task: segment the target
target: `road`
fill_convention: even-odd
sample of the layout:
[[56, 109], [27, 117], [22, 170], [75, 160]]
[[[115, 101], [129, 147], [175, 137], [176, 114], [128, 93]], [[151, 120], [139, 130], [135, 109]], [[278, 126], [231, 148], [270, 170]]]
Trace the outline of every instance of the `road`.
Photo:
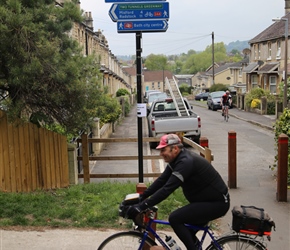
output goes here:
[[[235, 131], [237, 136], [237, 189], [230, 189], [231, 201], [231, 210], [234, 205], [252, 205], [264, 208], [274, 219], [276, 223], [276, 231], [272, 235], [272, 241], [268, 243], [269, 249], [280, 249], [278, 250], [290, 249], [289, 234], [290, 219], [289, 218], [289, 203], [276, 202], [276, 181], [275, 172], [269, 168], [274, 164], [275, 150], [274, 134], [272, 131], [232, 117], [229, 118], [229, 122], [225, 122], [220, 112], [212, 111], [204, 107], [194, 106], [194, 111], [201, 116], [202, 131], [202, 135], [208, 138], [209, 142], [209, 146], [214, 156], [213, 166], [218, 170], [223, 177], [225, 181], [228, 181], [228, 131]], [[226, 216], [220, 220], [222, 232], [227, 232], [233, 215], [229, 211]]]

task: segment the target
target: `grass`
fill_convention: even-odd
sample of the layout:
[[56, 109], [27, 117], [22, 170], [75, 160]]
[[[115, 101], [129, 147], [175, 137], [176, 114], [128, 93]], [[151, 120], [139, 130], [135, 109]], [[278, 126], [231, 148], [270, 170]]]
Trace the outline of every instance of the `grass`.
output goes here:
[[[0, 195], [1, 204], [0, 209], [0, 227], [22, 226], [23, 227], [49, 227], [66, 228], [70, 227], [79, 228], [110, 228], [131, 227], [132, 223], [128, 220], [124, 220], [124, 224], [120, 225], [120, 218], [118, 214], [118, 208], [120, 203], [127, 194], [136, 192], [136, 183], [103, 182], [97, 183], [75, 185], [68, 188], [46, 191], [38, 191], [30, 193], [7, 193], [1, 192]], [[158, 219], [167, 219], [170, 212], [179, 207], [187, 203], [180, 189], [179, 189], [171, 195], [166, 200], [159, 204]]]

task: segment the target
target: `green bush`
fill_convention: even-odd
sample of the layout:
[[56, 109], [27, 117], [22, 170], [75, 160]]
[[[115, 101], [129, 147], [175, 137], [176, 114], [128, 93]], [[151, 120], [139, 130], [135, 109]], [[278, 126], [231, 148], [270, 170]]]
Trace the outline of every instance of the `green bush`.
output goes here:
[[270, 91], [262, 89], [263, 88], [255, 88], [250, 91], [250, 92], [246, 94], [245, 99], [245, 101], [246, 107], [250, 108], [253, 100], [255, 99], [259, 99], [259, 101], [262, 97], [266, 97], [268, 103], [269, 102], [275, 102], [275, 96], [270, 93]]
[[268, 103], [267, 101], [267, 115], [275, 115], [275, 102], [273, 102], [269, 101]]
[[220, 83], [212, 85], [209, 89], [209, 92], [221, 91], [225, 91], [228, 90], [228, 86], [224, 84]]
[[118, 97], [123, 96], [130, 95], [129, 91], [126, 89], [121, 88], [117, 90], [119, 91], [116, 92], [116, 96]]
[[125, 114], [123, 115], [127, 116], [129, 114], [130, 110], [130, 106], [128, 98], [125, 98], [125, 102], [124, 106], [125, 104], [124, 110], [125, 108]]
[[181, 84], [179, 87], [179, 89], [182, 94], [182, 95], [186, 95], [191, 94], [191, 86], [189, 86], [186, 84]]
[[[290, 135], [290, 110], [286, 108], [285, 108], [282, 114], [279, 118], [274, 125], [275, 138], [276, 146], [276, 150], [277, 152], [278, 139], [279, 137], [282, 133], [287, 135], [289, 139]], [[288, 150], [288, 185], [290, 185], [290, 155], [289, 150]], [[288, 143], [288, 149], [289, 149], [289, 145]], [[276, 162], [277, 160], [277, 155], [276, 157]]]

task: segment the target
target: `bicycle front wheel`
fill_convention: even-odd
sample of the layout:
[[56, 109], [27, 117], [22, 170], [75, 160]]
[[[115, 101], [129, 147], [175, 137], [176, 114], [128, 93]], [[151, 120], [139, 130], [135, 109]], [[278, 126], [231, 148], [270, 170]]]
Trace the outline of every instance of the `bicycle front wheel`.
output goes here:
[[216, 250], [220, 249], [233, 250], [266, 250], [266, 248], [261, 242], [257, 241], [256, 240], [245, 235], [230, 235], [221, 238], [217, 240], [217, 242], [220, 247], [219, 249], [212, 241], [211, 245], [205, 250]]
[[126, 249], [131, 250], [148, 249], [152, 246], [156, 245], [155, 241], [148, 237], [146, 239], [143, 247], [141, 248], [140, 244], [141, 244], [143, 236], [144, 235], [140, 232], [130, 231], [126, 232], [122, 232], [112, 235], [103, 241], [99, 247], [98, 250], [122, 250]]

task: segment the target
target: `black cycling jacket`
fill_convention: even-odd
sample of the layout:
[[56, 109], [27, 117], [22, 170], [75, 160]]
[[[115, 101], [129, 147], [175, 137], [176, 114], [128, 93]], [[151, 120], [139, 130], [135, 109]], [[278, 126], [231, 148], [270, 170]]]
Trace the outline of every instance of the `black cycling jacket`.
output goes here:
[[153, 206], [159, 203], [165, 199], [175, 190], [179, 187], [181, 187], [186, 198], [190, 203], [195, 202], [207, 202], [222, 201], [228, 199], [228, 188], [218, 172], [214, 168], [206, 159], [188, 150], [183, 148], [179, 154], [174, 160], [174, 161], [168, 164], [161, 176], [154, 181], [143, 194], [143, 199], [148, 198], [140, 205], [144, 207]]

